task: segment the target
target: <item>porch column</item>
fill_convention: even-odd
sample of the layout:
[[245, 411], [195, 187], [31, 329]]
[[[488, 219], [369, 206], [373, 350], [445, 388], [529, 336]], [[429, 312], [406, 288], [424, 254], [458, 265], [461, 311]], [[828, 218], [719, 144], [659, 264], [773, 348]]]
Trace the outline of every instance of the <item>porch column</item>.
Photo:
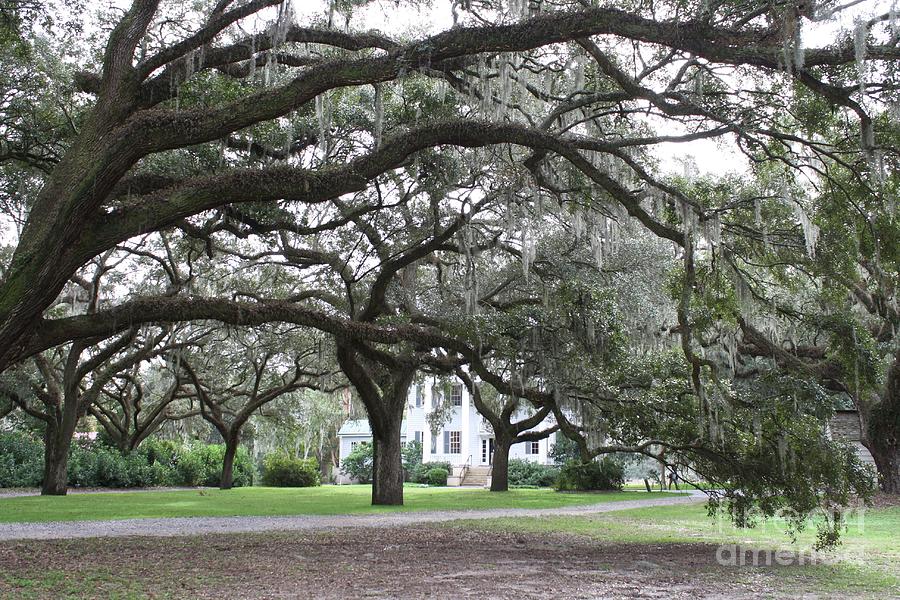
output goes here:
[[469, 458], [472, 453], [471, 444], [473, 436], [471, 417], [471, 401], [468, 389], [462, 385], [461, 428], [461, 461], [463, 465], [464, 463], [476, 464], [474, 455], [469, 462]]
[[433, 407], [432, 392], [432, 385], [423, 384], [423, 410], [425, 417], [425, 426], [424, 426], [422, 443], [423, 447], [423, 462], [427, 462], [431, 457], [430, 453], [431, 449], [432, 437], [431, 428], [428, 424], [427, 416], [431, 411]]

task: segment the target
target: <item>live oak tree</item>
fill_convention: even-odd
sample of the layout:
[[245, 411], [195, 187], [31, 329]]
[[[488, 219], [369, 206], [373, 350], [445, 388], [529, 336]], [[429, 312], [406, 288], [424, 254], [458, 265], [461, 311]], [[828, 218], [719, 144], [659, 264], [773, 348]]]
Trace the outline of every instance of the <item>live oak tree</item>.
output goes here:
[[[768, 358], [779, 368], [814, 380], [858, 411], [862, 441], [875, 459], [882, 489], [893, 494], [900, 490], [900, 462], [897, 442], [900, 423], [896, 393], [898, 360], [896, 334], [899, 315], [896, 304], [898, 269], [896, 250], [897, 229], [891, 199], [896, 189], [896, 143], [887, 143], [884, 154], [870, 157], [860, 165], [866, 176], [861, 177], [833, 158], [820, 163], [830, 174], [810, 209], [810, 217], [803, 235], [785, 235], [791, 228], [792, 203], [781, 198], [760, 208], [773, 231], [766, 242], [759, 241], [730, 259], [737, 286], [745, 299], [738, 318], [741, 341], [747, 353]], [[772, 192], [784, 196], [782, 182]], [[805, 243], [807, 248], [799, 252], [790, 248]], [[834, 146], [848, 145], [846, 140], [837, 139]], [[832, 135], [839, 129], [835, 122]]]
[[[599, 105], [620, 99], [646, 105], [663, 117], [695, 119], [711, 126], [689, 137], [737, 135], [749, 144], [793, 134], [769, 128], [769, 110], [756, 113], [756, 122], [743, 122], [737, 115], [755, 107], [737, 105], [742, 90], [728, 88], [725, 81], [711, 78], [707, 64], [721, 64], [737, 70], [755, 69], [775, 79], [787, 79], [856, 114], [866, 132], [871, 130], [872, 120], [840, 80], [859, 53], [872, 61], [890, 62], [895, 58], [893, 46], [869, 42], [857, 54], [849, 41], [830, 49], [794, 49], [794, 65], [785, 64], [785, 32], [781, 24], [761, 27], [766, 11], [743, 11], [728, 4], [719, 4], [658, 22], [639, 14], [605, 8], [579, 9], [579, 2], [546, 15], [523, 14], [519, 5], [495, 19], [514, 24], [456, 28], [423, 41], [401, 44], [372, 34], [348, 34], [305, 28], [283, 21], [269, 31], [248, 39], [236, 39], [231, 25], [277, 1], [271, 0], [233, 6], [221, 1], [191, 36], [162, 48], [144, 36], [159, 11], [159, 2], [136, 2], [109, 35], [100, 74], [82, 73], [78, 82], [97, 98], [86, 122], [34, 202], [3, 285], [3, 345], [6, 364], [25, 351], [42, 313], [85, 259], [137, 233], [170, 226], [187, 217], [235, 201], [281, 199], [312, 204], [364, 186], [366, 181], [392, 168], [420, 149], [447, 144], [479, 146], [509, 142], [560, 155], [591, 175], [598, 185], [659, 234], [666, 233], [637, 203], [634, 193], [591, 166], [578, 149], [607, 154], [629, 167], [633, 159], [622, 148], [656, 143], [654, 136], [637, 141], [565, 139], [571, 124], [551, 133], [519, 124], [465, 127], [466, 121], [421, 125], [414, 133], [398, 135], [342, 166], [314, 169], [282, 164], [250, 172], [231, 170], [211, 178], [167, 179], [145, 189], [123, 183], [143, 157], [221, 139], [247, 126], [286, 115], [332, 89], [391, 81], [421, 68], [429, 75], [447, 79], [478, 63], [478, 55], [528, 51], [571, 40], [570, 50], [559, 58], [590, 66], [609, 91], [580, 95], [555, 109], [562, 118], [594, 100]], [[279, 62], [270, 53], [300, 42], [361, 51], [359, 58], [283, 58], [278, 69], [297, 69], [297, 75], [284, 83], [223, 104], [200, 108], [173, 106], [180, 84], [200, 76], [248, 77], [258, 63]], [[650, 83], [668, 73], [652, 66], [638, 79], [619, 68], [589, 36], [610, 36], [671, 49], [656, 65], [683, 64], [684, 68], [667, 82], [672, 92], [656, 92]], [[707, 96], [689, 93], [702, 80], [721, 89]], [[786, 9], [783, 16], [795, 31], [803, 23]], [[630, 174], [650, 185], [653, 176], [640, 170]], [[503, 97], [492, 92], [484, 107], [492, 109]], [[131, 187], [131, 200], [116, 198], [117, 185], [120, 193]], [[524, 74], [531, 63], [514, 64]], [[881, 20], [866, 26], [874, 34]], [[485, 63], [484, 75], [496, 72]], [[519, 83], [531, 96], [527, 80]]]
[[[863, 142], [851, 152], [869, 156], [885, 146], [883, 112], [895, 93], [890, 66], [898, 58], [887, 15], [872, 17], [831, 48], [803, 49], [798, 33], [839, 5], [825, 2], [814, 15], [794, 4], [677, 3], [620, 9], [565, 2], [539, 14], [531, 4], [467, 3], [457, 27], [427, 38], [405, 43], [377, 33], [341, 32], [311, 23], [295, 24], [286, 5], [272, 11], [273, 26], [249, 36], [233, 25], [279, 2], [217, 3], [208, 14], [185, 19], [193, 34], [165, 33], [167, 4], [138, 0], [110, 32], [99, 70], [81, 72], [75, 80], [95, 101], [32, 200], [0, 288], [0, 367], [68, 341], [122, 332], [135, 323], [211, 319], [251, 326], [280, 320], [314, 328], [334, 336], [348, 370], [357, 371], [356, 346], [365, 343], [371, 364], [390, 364], [397, 376], [371, 388], [372, 407], [385, 406], [384, 394], [399, 397], [407, 368], [428, 359], [427, 347], [455, 351], [476, 367], [483, 349], [462, 343], [429, 318], [435, 307], [425, 302], [417, 314], [402, 307], [402, 281], [441, 250], [466, 257], [471, 244], [450, 241], [465, 225], [470, 206], [510, 213], [510, 236], [483, 240], [517, 251], [527, 271], [534, 258], [533, 229], [496, 203], [499, 178], [515, 192], [513, 206], [551, 197], [562, 206], [603, 208], [616, 228], [631, 220], [674, 247], [686, 263], [707, 244], [732, 250], [756, 235], [741, 221], [754, 199], [736, 196], [712, 204], [703, 192], [660, 173], [651, 151], [661, 143], [727, 138], [756, 163], [781, 163], [799, 172], [782, 150], [796, 144], [821, 157], [841, 156], [830, 143], [818, 141], [816, 127], [800, 127], [786, 118], [805, 94], [838, 111]], [[93, 314], [53, 318], [44, 313], [85, 261], [145, 233], [173, 229], [200, 240], [213, 255], [217, 236], [232, 233], [242, 236], [285, 231], [293, 236], [277, 250], [332, 269], [345, 292], [336, 303], [332, 284], [321, 294], [316, 281], [301, 281], [296, 292], [271, 298], [260, 292], [237, 298], [177, 294], [131, 299]], [[696, 401], [702, 401], [708, 372], [690, 338], [697, 312], [685, 311], [678, 327]], [[340, 263], [361, 238], [377, 266], [364, 277], [366, 261], [358, 259], [349, 272]], [[215, 168], [173, 170], [174, 156], [221, 156]], [[332, 232], [345, 251], [336, 261], [319, 247], [322, 232]], [[442, 184], [410, 195], [404, 169], [416, 180], [437, 179]], [[403, 365], [387, 358], [383, 345], [402, 346]], [[344, 114], [342, 94], [369, 101]], [[431, 198], [405, 216], [410, 199]], [[572, 230], [579, 228], [579, 210], [572, 210]], [[390, 246], [395, 239], [415, 243], [407, 248]], [[431, 205], [441, 218], [422, 218]], [[469, 190], [470, 201], [462, 202], [458, 190]], [[798, 211], [793, 223], [809, 224]], [[470, 285], [465, 296], [478, 303]]]
[[165, 329], [155, 331], [151, 328], [133, 328], [107, 340], [79, 340], [67, 346], [33, 356], [33, 362], [37, 377], [22, 371], [14, 385], [6, 384], [0, 392], [26, 414], [42, 423], [44, 428], [44, 471], [41, 491], [42, 495], [65, 495], [67, 490], [67, 463], [73, 437], [79, 421], [116, 378], [139, 364], [181, 344], [172, 341], [170, 333]]
[[[42, 495], [64, 495], [67, 490], [67, 462], [74, 433], [80, 420], [103, 402], [103, 397], [117, 393], [117, 382], [142, 365], [170, 351], [188, 346], [196, 340], [189, 336], [179, 339], [169, 327], [130, 326], [120, 333], [82, 338], [35, 355], [31, 359], [32, 365], [20, 364], [12, 374], [13, 378], [0, 391], [11, 402], [42, 424], [45, 450]], [[51, 308], [51, 312], [57, 314], [97, 313], [104, 305], [112, 282], [108, 281], [117, 264], [111, 251], [98, 257], [73, 277], [66, 291]]]
[[260, 409], [284, 395], [302, 389], [325, 389], [327, 373], [316, 364], [318, 345], [286, 331], [277, 332], [253, 331], [241, 333], [218, 327], [206, 345], [200, 347], [201, 353], [179, 354], [175, 359], [176, 367], [190, 383], [198, 402], [200, 415], [216, 429], [223, 439], [225, 447], [220, 485], [221, 489], [231, 489], [233, 485], [233, 467], [243, 428]]
[[520, 407], [519, 398], [513, 397], [498, 398], [495, 391], [490, 397], [485, 398], [484, 390], [471, 379], [464, 371], [458, 370], [457, 375], [464, 383], [469, 391], [473, 402], [480, 415], [490, 424], [494, 437], [493, 457], [491, 463], [491, 491], [508, 491], [509, 483], [509, 453], [512, 445], [519, 443], [535, 442], [546, 438], [555, 433], [559, 428], [558, 424], [548, 425], [541, 429], [537, 429], [551, 413], [551, 407], [549, 403], [537, 410], [527, 411], [533, 414], [518, 415]]
[[188, 395], [185, 389], [185, 382], [168, 370], [157, 365], [147, 365], [142, 363], [116, 375], [102, 391], [100, 395], [88, 408], [89, 414], [99, 423], [107, 437], [121, 452], [132, 452], [145, 440], [156, 433], [167, 421], [177, 421], [199, 416], [199, 411], [185, 406]]

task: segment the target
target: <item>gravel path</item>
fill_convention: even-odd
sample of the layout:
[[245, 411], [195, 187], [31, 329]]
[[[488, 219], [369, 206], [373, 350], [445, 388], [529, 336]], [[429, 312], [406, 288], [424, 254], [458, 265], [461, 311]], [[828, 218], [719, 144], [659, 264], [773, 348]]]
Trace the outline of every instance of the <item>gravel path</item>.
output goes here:
[[616, 501], [599, 504], [542, 509], [494, 509], [472, 510], [421, 511], [355, 515], [314, 515], [263, 517], [256, 516], [220, 517], [157, 518], [104, 521], [82, 521], [35, 523], [0, 523], [0, 541], [35, 539], [59, 539], [109, 537], [145, 536], [163, 537], [208, 534], [243, 533], [281, 531], [324, 531], [355, 527], [400, 527], [420, 524], [472, 519], [486, 519], [502, 517], [534, 517], [564, 515], [585, 515], [637, 508], [673, 505], [700, 502], [707, 496], [696, 491], [687, 495], [642, 500]]

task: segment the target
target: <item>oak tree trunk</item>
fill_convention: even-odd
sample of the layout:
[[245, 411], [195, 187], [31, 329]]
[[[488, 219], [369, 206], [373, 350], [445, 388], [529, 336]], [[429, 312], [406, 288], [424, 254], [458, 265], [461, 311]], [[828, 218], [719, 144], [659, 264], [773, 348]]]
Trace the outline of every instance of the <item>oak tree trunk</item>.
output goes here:
[[68, 389], [61, 403], [61, 409], [48, 421], [45, 436], [44, 468], [41, 495], [65, 495], [67, 490], [67, 480], [68, 476], [67, 463], [78, 420], [81, 415], [79, 397], [75, 389]]
[[227, 490], [233, 488], [233, 479], [234, 461], [239, 442], [238, 436], [232, 436], [230, 435], [225, 438], [225, 451], [222, 469], [222, 475], [220, 483], [220, 489]]
[[878, 473], [879, 483], [882, 491], [889, 494], [900, 494], [900, 449], [894, 446], [887, 444], [878, 444], [877, 442], [869, 445], [869, 449], [875, 462], [876, 468]]
[[401, 433], [402, 413], [395, 415], [386, 415], [383, 431], [373, 432], [373, 464], [372, 505], [403, 505], [403, 479], [401, 441]]
[[874, 460], [878, 474], [879, 484], [883, 492], [890, 494], [900, 494], [900, 357], [890, 367], [884, 392], [876, 403], [858, 403], [858, 413], [860, 420], [860, 440], [870, 452]]
[[41, 495], [67, 495], [67, 463], [71, 445], [71, 436], [65, 436], [63, 430], [59, 425], [47, 425], [47, 431], [45, 435], [45, 442], [44, 463]]
[[490, 492], [501, 492], [508, 491], [508, 483], [509, 477], [508, 473], [509, 459], [509, 455], [512, 440], [504, 436], [499, 435], [495, 432], [494, 450], [492, 463]]

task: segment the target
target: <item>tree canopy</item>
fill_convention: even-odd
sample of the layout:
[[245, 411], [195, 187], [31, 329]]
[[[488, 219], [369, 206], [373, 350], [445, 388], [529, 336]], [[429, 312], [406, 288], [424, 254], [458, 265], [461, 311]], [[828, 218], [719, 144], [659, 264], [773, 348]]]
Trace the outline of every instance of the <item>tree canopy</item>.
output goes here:
[[[357, 392], [373, 425], [374, 501], [402, 503], [399, 426], [417, 372], [472, 375], [469, 386], [553, 416], [561, 432], [577, 441], [583, 458], [625, 451], [691, 469], [720, 492], [736, 520], [746, 522], [749, 509], [836, 507], [871, 491], [869, 475], [853, 453], [826, 433], [834, 408], [854, 405], [885, 491], [900, 492], [900, 349], [898, 345], [897, 110], [898, 22], [879, 2], [678, 0], [631, 2], [496, 0], [395, 2], [397, 15], [444, 15], [447, 20], [399, 30], [378, 18], [386, 3], [360, 0], [309, 6], [275, 0], [223, 0], [193, 3], [135, 0], [125, 9], [60, 24], [58, 5], [16, 5], [4, 23], [4, 58], [0, 184], [5, 231], [0, 288], [0, 368], [10, 372], [49, 353], [162, 332], [187, 321], [250, 329], [274, 323], [298, 330], [280, 340], [284, 365], [297, 364], [296, 377], [271, 373], [285, 386], [334, 387], [312, 375], [333, 370]], [[299, 369], [309, 340], [322, 338], [328, 365]], [[73, 48], [47, 34], [54, 28], [82, 32]], [[700, 165], [680, 148], [717, 147]], [[209, 390], [195, 371], [194, 386], [201, 397]], [[190, 344], [188, 326], [171, 343]]]

